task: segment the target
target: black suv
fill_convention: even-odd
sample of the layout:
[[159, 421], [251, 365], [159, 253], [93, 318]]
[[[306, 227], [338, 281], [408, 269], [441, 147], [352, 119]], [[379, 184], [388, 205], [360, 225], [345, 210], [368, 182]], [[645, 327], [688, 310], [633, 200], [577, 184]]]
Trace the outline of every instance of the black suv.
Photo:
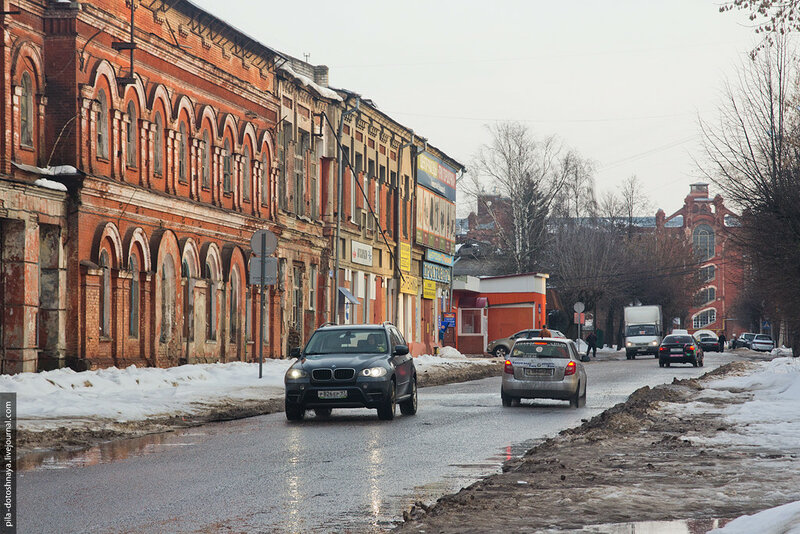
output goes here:
[[333, 408], [354, 408], [363, 407], [377, 409], [379, 419], [390, 420], [394, 418], [397, 403], [404, 415], [414, 415], [417, 410], [417, 380], [415, 367], [407, 344], [397, 328], [388, 322], [381, 325], [324, 325], [316, 330], [302, 351], [298, 347], [289, 354], [299, 359], [287, 370], [285, 377], [285, 411], [288, 421], [298, 421], [303, 419], [308, 408], [313, 409], [318, 417], [329, 416]]

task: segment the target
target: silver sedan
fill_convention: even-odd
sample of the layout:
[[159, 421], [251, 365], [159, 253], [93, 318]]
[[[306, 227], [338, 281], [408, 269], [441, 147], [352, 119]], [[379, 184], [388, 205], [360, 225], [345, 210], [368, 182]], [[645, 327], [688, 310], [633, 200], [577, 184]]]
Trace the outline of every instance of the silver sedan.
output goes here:
[[540, 398], [568, 400], [573, 408], [585, 406], [586, 398], [587, 377], [574, 342], [568, 339], [558, 338], [534, 338], [532, 339], [517, 339], [505, 364], [501, 388], [501, 398], [504, 406], [517, 405], [522, 398]]

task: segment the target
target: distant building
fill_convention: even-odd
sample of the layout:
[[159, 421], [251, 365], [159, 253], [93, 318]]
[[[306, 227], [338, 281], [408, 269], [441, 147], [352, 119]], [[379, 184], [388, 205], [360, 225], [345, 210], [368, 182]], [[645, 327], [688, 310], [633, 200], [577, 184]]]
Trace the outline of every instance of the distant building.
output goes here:
[[[691, 332], [701, 329], [707, 329], [727, 336], [744, 331], [746, 322], [737, 319], [734, 308], [743, 280], [743, 264], [741, 255], [731, 243], [730, 235], [738, 226], [738, 215], [726, 208], [722, 197], [718, 194], [713, 199], [709, 197], [707, 183], [690, 184], [690, 192], [685, 199], [683, 207], [668, 217], [660, 209], [656, 215], [656, 229], [681, 229], [687, 238], [692, 240], [695, 252], [701, 260], [702, 289], [696, 294], [684, 326]], [[676, 226], [678, 219], [682, 224]]]

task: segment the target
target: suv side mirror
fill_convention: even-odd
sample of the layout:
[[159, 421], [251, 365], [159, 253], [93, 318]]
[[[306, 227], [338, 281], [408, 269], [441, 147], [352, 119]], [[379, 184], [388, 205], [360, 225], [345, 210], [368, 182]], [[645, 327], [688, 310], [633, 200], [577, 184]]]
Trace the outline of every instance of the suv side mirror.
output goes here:
[[409, 352], [409, 347], [406, 345], [395, 345], [393, 353], [393, 355], [407, 355]]
[[291, 357], [299, 358], [301, 355], [301, 350], [299, 347], [295, 347], [290, 350], [289, 355]]

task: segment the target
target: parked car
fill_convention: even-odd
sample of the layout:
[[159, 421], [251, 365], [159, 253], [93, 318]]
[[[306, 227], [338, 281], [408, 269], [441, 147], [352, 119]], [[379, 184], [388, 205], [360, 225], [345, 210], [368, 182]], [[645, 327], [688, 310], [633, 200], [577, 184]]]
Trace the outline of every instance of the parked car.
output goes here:
[[[487, 346], [487, 352], [493, 354], [495, 357], [502, 358], [506, 357], [510, 352], [511, 348], [517, 339], [529, 339], [540, 336], [541, 329], [529, 329], [517, 332], [514, 334], [505, 338], [502, 338], [489, 342]], [[550, 329], [551, 337], [566, 338], [566, 336], [558, 330]]]
[[716, 352], [720, 352], [719, 343], [718, 337], [711, 334], [705, 333], [700, 333], [699, 336], [697, 332], [694, 335], [697, 342], [702, 348], [704, 352], [709, 351]]
[[732, 341], [732, 348], [738, 348], [742, 347], [746, 348], [750, 348], [750, 343], [754, 338], [757, 334], [755, 333], [747, 332], [743, 333]]
[[552, 338], [518, 339], [514, 344], [510, 354], [505, 363], [501, 387], [501, 398], [503, 406], [518, 405], [522, 398], [540, 398], [568, 400], [572, 407], [583, 407], [586, 401], [587, 376], [574, 341], [564, 338]]
[[761, 334], [757, 334], [750, 343], [750, 348], [753, 350], [770, 352], [774, 347], [774, 343], [769, 335]]
[[702, 348], [691, 335], [678, 335], [672, 334], [665, 337], [659, 347], [659, 351], [658, 355], [660, 367], [668, 367], [673, 363], [691, 363], [694, 367], [703, 366], [704, 360], [704, 354]]
[[389, 420], [394, 419], [397, 403], [403, 415], [414, 415], [417, 410], [417, 379], [415, 367], [408, 346], [401, 333], [390, 322], [379, 325], [324, 325], [315, 331], [303, 350], [295, 349], [289, 355], [299, 358], [287, 371], [285, 378], [285, 411], [287, 419], [291, 421], [303, 420], [307, 408], [313, 409], [318, 417], [329, 416], [333, 408], [354, 408], [363, 407], [377, 409], [378, 419]]

